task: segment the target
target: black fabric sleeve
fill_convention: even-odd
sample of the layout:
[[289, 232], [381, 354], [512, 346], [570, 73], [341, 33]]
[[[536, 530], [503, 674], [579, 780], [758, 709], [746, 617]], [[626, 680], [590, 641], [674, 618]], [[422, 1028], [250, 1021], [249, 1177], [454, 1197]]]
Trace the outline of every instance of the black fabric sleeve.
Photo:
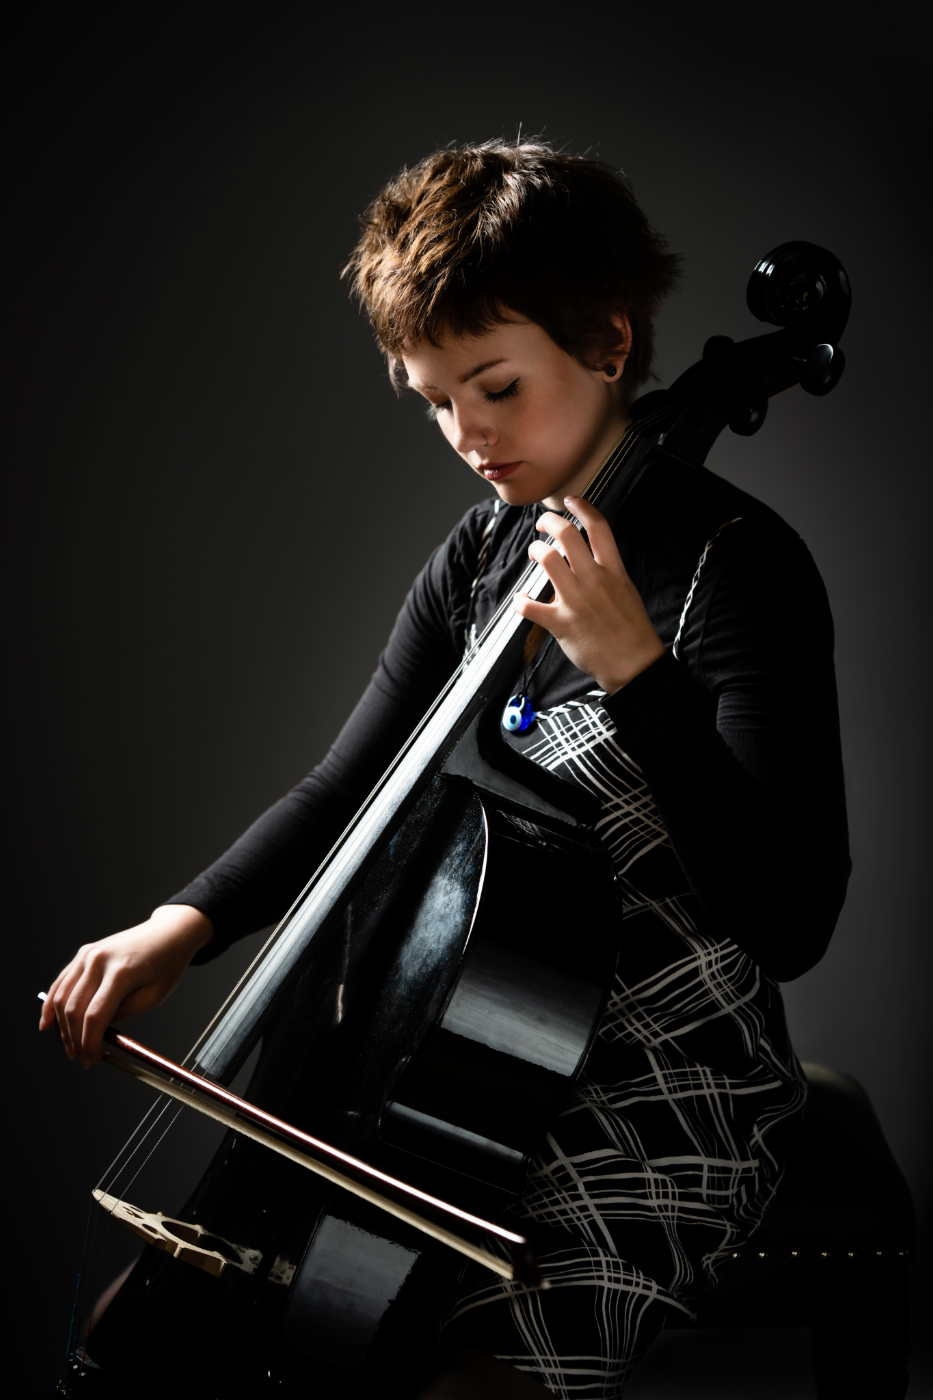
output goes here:
[[767, 541], [740, 524], [717, 544], [693, 600], [678, 660], [670, 652], [602, 704], [618, 728], [620, 743], [642, 769], [690, 885], [723, 932], [778, 980], [792, 980], [813, 966], [825, 951], [844, 899], [850, 868], [830, 610], [821, 579], [807, 550], [798, 538]]
[[255, 821], [218, 860], [164, 903], [192, 905], [211, 918], [215, 935], [193, 962], [211, 961], [236, 939], [279, 921], [456, 668], [461, 658], [469, 594], [488, 504], [470, 510], [417, 577], [398, 616], [371, 681], [321, 763]]

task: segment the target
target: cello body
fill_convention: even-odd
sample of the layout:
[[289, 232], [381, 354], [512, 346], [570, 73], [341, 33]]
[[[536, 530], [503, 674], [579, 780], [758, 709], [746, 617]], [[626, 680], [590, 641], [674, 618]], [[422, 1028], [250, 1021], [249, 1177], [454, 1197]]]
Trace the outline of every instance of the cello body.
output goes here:
[[[517, 756], [503, 741], [498, 717], [521, 669], [528, 625], [503, 608], [377, 787], [195, 1049], [193, 1067], [202, 1075], [228, 1085], [258, 1044], [262, 1049], [246, 1095], [250, 1101], [380, 1169], [473, 1213], [495, 1217], [520, 1195], [527, 1161], [582, 1072], [625, 941], [612, 867], [593, 830], [596, 814], [586, 797]], [[462, 1272], [462, 1259], [443, 1246], [230, 1130], [177, 1222], [227, 1261], [219, 1278], [183, 1265], [161, 1249], [147, 1248], [89, 1341], [90, 1365], [73, 1353], [60, 1392], [214, 1397], [415, 1394], [443, 1310]], [[699, 361], [667, 390], [646, 394], [632, 406], [633, 427], [588, 488], [588, 498], [612, 521], [652, 461], [665, 457], [700, 467], [723, 426], [748, 436], [762, 426], [770, 396], [798, 383], [817, 395], [831, 391], [845, 364], [837, 343], [849, 313], [847, 275], [833, 255], [808, 243], [784, 244], [756, 265], [746, 294], [752, 314], [782, 328], [739, 344], [713, 336]], [[531, 570], [523, 591], [543, 598], [549, 585], [542, 571]]]
[[[497, 1213], [520, 1193], [528, 1154], [558, 1111], [585, 1060], [610, 986], [618, 952], [621, 909], [607, 856], [586, 828], [481, 790], [463, 776], [446, 774], [431, 783], [350, 901], [326, 921], [266, 1032], [248, 1092], [251, 1101], [380, 1168], [473, 1212]], [[164, 1390], [166, 1374], [182, 1395], [351, 1395], [393, 1382], [402, 1395], [418, 1380], [418, 1358], [428, 1358], [439, 1312], [456, 1283], [463, 1261], [448, 1248], [299, 1168], [230, 1131], [179, 1219], [207, 1229], [200, 1242], [230, 1260], [221, 1278], [180, 1264], [160, 1249], [147, 1248], [100, 1325], [79, 1388], [109, 1393], [113, 1376], [144, 1386], [135, 1361], [158, 1335], [162, 1361], [152, 1392]], [[545, 911], [535, 915], [535, 891], [547, 890]]]

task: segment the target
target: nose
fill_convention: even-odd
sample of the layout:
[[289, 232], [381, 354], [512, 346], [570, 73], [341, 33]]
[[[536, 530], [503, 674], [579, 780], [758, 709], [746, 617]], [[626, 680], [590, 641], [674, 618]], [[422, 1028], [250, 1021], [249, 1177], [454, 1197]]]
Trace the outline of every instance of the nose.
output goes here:
[[457, 452], [465, 456], [472, 452], [485, 453], [487, 449], [495, 444], [498, 435], [489, 423], [484, 423], [482, 413], [468, 409], [463, 410], [455, 409], [453, 419], [452, 444]]

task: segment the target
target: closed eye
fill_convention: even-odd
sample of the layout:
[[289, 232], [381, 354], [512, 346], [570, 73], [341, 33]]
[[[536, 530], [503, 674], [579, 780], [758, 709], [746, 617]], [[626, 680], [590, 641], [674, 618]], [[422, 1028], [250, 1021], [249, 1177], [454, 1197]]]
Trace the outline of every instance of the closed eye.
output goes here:
[[[517, 378], [501, 390], [497, 391], [488, 390], [483, 393], [486, 401], [496, 403], [505, 401], [517, 393], [520, 378]], [[428, 418], [431, 422], [436, 422], [439, 413], [449, 410], [451, 406], [449, 400], [436, 405], [429, 403], [425, 411]]]
[[487, 401], [494, 402], [501, 402], [513, 396], [517, 391], [519, 379], [517, 378], [503, 389], [499, 391], [486, 391], [484, 395]]

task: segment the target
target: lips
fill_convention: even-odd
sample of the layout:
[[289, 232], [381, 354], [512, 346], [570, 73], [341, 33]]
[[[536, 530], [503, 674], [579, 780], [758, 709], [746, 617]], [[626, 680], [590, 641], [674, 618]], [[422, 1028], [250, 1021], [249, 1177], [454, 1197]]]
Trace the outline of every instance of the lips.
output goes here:
[[520, 461], [505, 463], [492, 462], [479, 465], [479, 469], [487, 480], [494, 481], [504, 479], [513, 473], [521, 465]]

